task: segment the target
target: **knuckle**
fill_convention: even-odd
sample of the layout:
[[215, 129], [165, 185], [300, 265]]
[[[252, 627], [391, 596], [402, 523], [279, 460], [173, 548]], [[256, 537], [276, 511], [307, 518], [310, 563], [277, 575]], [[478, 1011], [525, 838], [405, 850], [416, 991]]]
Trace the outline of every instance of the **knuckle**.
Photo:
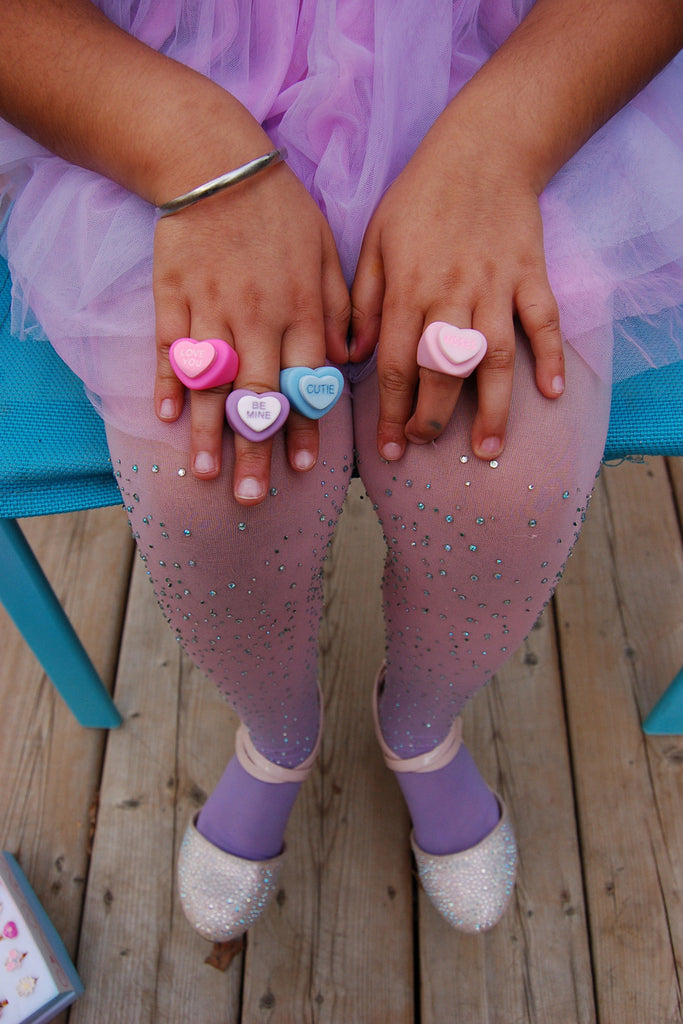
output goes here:
[[482, 366], [489, 370], [500, 373], [505, 373], [512, 372], [514, 364], [514, 348], [490, 348], [486, 355]]
[[539, 307], [532, 312], [535, 331], [539, 335], [554, 339], [559, 334], [560, 330], [559, 312], [556, 306], [552, 307], [549, 305], [544, 308]]
[[168, 360], [164, 360], [160, 359], [157, 364], [156, 373], [157, 380], [165, 385], [174, 386], [180, 384], [180, 382], [172, 369]]
[[360, 326], [362, 324], [370, 323], [377, 324], [381, 323], [381, 313], [377, 312], [370, 313], [366, 310], [355, 300], [350, 307], [350, 316], [352, 324]]
[[324, 312], [324, 319], [342, 325], [346, 325], [349, 321], [352, 315], [352, 309], [350, 299], [347, 299], [347, 301], [332, 308], [327, 308]]
[[536, 333], [550, 335], [558, 334], [560, 330], [560, 320], [558, 304], [553, 294], [548, 290], [544, 289], [540, 294], [538, 291], [519, 298], [519, 312], [525, 323]]
[[267, 319], [267, 311], [269, 307], [265, 290], [260, 287], [255, 282], [251, 282], [240, 290], [240, 296], [239, 303], [242, 314], [247, 322], [258, 324]]
[[400, 367], [392, 363], [384, 365], [378, 373], [380, 385], [383, 390], [390, 395], [394, 395], [403, 398], [412, 391], [412, 383], [408, 380]]
[[268, 474], [269, 460], [269, 450], [265, 451], [257, 447], [257, 443], [249, 442], [240, 453], [239, 458], [239, 470], [241, 475], [245, 477], [254, 477], [259, 479]]
[[297, 446], [306, 448], [313, 444], [317, 441], [318, 433], [317, 423], [302, 417], [298, 417], [293, 422], [290, 420], [289, 428], [290, 434], [290, 439], [294, 441]]

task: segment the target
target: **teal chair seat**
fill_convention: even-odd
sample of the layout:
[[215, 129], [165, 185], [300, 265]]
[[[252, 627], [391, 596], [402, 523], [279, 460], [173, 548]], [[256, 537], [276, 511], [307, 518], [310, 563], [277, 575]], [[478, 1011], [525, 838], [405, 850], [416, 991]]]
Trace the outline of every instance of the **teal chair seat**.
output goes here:
[[[34, 557], [15, 519], [24, 517], [112, 505], [121, 501], [112, 471], [103, 425], [85, 394], [81, 383], [45, 342], [13, 340], [9, 330], [10, 279], [6, 263], [0, 259], [0, 345], [6, 357], [0, 363], [0, 561], [0, 598], [76, 717], [84, 726], [111, 727], [120, 723], [120, 718]], [[636, 455], [683, 455], [683, 361], [663, 369], [649, 370], [614, 387], [610, 422], [604, 457], [608, 461]], [[646, 731], [683, 733], [683, 670], [644, 724]]]
[[79, 722], [84, 726], [110, 728], [120, 724], [121, 718], [38, 563], [16, 520], [25, 517], [107, 506], [121, 502], [109, 458], [103, 424], [85, 394], [81, 383], [45, 341], [19, 341], [11, 336], [9, 326], [10, 279], [6, 262], [0, 259], [0, 346], [4, 355], [0, 363], [0, 599]]

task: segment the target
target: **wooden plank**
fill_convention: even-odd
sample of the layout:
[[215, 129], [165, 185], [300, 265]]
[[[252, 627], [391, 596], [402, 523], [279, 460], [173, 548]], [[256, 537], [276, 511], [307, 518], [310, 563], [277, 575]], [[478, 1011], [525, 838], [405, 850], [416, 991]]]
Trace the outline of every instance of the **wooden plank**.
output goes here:
[[678, 508], [679, 522], [683, 520], [683, 457], [671, 457], [666, 460], [667, 468], [670, 475]]
[[552, 614], [549, 608], [520, 650], [465, 711], [465, 740], [490, 784], [505, 798], [514, 824], [519, 848], [519, 869], [514, 898], [498, 927], [483, 936], [464, 936], [450, 929], [420, 893], [420, 951], [423, 1024], [506, 1024], [570, 1022], [584, 1024], [595, 1021], [586, 919], [573, 797]]
[[[79, 727], [12, 623], [0, 607], [0, 628], [3, 638], [3, 656], [0, 660], [0, 688], [2, 712], [2, 743], [0, 747], [0, 773], [3, 779], [1, 820], [2, 848], [14, 852], [73, 958], [76, 952], [80, 915], [87, 873], [92, 809], [95, 801], [103, 749], [104, 733]], [[34, 551], [106, 684], [111, 686], [118, 653], [121, 621], [125, 605], [132, 544], [122, 510], [114, 508], [27, 520], [21, 524]]]
[[[237, 957], [223, 974], [206, 962], [214, 948], [193, 930], [186, 919], [177, 896], [174, 861], [172, 884], [172, 919], [170, 931], [160, 949], [160, 961], [157, 985], [157, 1004], [155, 1021], [165, 1024], [196, 1020], [208, 1024], [232, 1024], [240, 1019], [242, 957]], [[190, 818], [203, 805], [206, 793], [214, 787], [232, 753], [237, 720], [213, 683], [192, 666], [188, 658], [181, 657], [180, 700], [178, 718], [177, 763], [174, 852], [177, 860], [178, 847]]]
[[604, 470], [603, 479], [609, 512], [606, 522], [616, 577], [616, 591], [625, 630], [630, 642], [629, 657], [637, 679], [634, 693], [643, 719], [680, 666], [683, 646], [683, 559], [677, 515], [666, 463], [664, 459], [652, 459], [643, 465], [631, 464]]
[[413, 883], [409, 838], [409, 818], [395, 779], [385, 766], [375, 739], [371, 707], [372, 688], [386, 649], [380, 585], [386, 549], [376, 516], [358, 481], [344, 512], [327, 583], [326, 615], [322, 639], [328, 689], [330, 747], [325, 750], [322, 799], [323, 817], [323, 853], [321, 926], [319, 940], [318, 971], [326, 998], [318, 1018], [321, 1024], [343, 1024], [354, 1020], [367, 1024], [412, 1024], [414, 1017]]
[[646, 741], [640, 729], [642, 716], [672, 669], [672, 638], [680, 627], [680, 536], [662, 459], [643, 465], [626, 465], [604, 472], [583, 535], [556, 597], [582, 842], [599, 1018], [605, 1024], [668, 1024], [683, 1020], [678, 965], [681, 955], [683, 869], [678, 855], [683, 837], [679, 813], [683, 791], [680, 742], [667, 740]]
[[[177, 848], [196, 786], [189, 781], [196, 765], [206, 757], [209, 769], [214, 769], [212, 748], [224, 756], [226, 719], [215, 708], [198, 710], [197, 680], [188, 681], [188, 664], [161, 616], [142, 568], [138, 565], [132, 586], [115, 697], [125, 724], [109, 736], [78, 960], [87, 991], [71, 1013], [72, 1024], [98, 1024], [106, 1020], [145, 1022], [199, 1020], [208, 1024], [229, 1024], [237, 1019], [235, 975], [204, 967], [203, 959], [211, 947], [192, 932], [177, 905], [174, 870]], [[178, 819], [175, 806], [177, 786], [180, 792]], [[210, 693], [210, 686], [202, 679], [202, 688]]]
[[322, 1022], [376, 1024], [413, 1024], [411, 883], [406, 814], [395, 782], [383, 767], [372, 733], [370, 702], [371, 684], [384, 653], [379, 581], [385, 551], [375, 516], [359, 485], [354, 483], [345, 507], [326, 572], [326, 610], [321, 642], [321, 668], [326, 710], [326, 723], [321, 760], [301, 794], [288, 829], [289, 858], [283, 881], [284, 895], [250, 933], [246, 961], [243, 1020], [251, 1022]]

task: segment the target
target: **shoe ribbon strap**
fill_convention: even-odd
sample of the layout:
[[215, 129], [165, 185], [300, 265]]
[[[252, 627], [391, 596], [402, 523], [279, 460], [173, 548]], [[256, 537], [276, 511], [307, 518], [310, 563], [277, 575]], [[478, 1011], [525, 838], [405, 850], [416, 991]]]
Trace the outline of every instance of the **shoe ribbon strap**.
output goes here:
[[445, 739], [431, 750], [419, 755], [407, 759], [401, 758], [390, 748], [384, 739], [380, 727], [378, 706], [380, 693], [384, 682], [386, 667], [384, 663], [376, 679], [373, 698], [373, 713], [376, 735], [387, 767], [394, 772], [399, 773], [409, 772], [418, 773], [426, 773], [435, 771], [449, 764], [456, 757], [462, 742], [462, 720], [460, 716], [456, 717]]
[[235, 737], [235, 753], [239, 762], [248, 774], [260, 781], [271, 783], [299, 783], [304, 781], [309, 775], [320, 750], [323, 726], [323, 711], [322, 696], [319, 691], [319, 721], [318, 734], [314, 748], [308, 757], [300, 764], [292, 768], [279, 765], [270, 761], [256, 749], [248, 729], [244, 723], [240, 724]]

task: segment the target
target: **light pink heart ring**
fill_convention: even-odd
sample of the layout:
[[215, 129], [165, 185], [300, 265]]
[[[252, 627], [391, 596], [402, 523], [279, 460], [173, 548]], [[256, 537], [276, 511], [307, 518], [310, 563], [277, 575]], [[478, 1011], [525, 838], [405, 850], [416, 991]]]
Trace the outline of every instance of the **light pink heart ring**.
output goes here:
[[417, 365], [445, 374], [461, 378], [467, 378], [484, 358], [487, 350], [487, 341], [482, 333], [473, 329], [462, 329], [450, 324], [436, 321], [428, 325], [420, 339], [417, 351]]
[[202, 390], [227, 384], [235, 380], [239, 366], [239, 359], [234, 349], [223, 339], [209, 339], [198, 341], [192, 338], [180, 338], [172, 343], [169, 352], [169, 360], [176, 376], [188, 388], [194, 390]]

